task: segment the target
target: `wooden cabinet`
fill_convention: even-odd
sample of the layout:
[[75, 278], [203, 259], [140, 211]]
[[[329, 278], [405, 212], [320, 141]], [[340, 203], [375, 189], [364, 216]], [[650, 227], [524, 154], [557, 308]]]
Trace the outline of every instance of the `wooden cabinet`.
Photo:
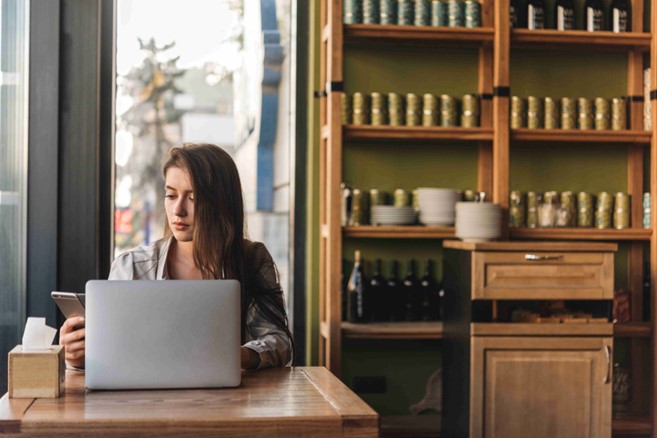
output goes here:
[[611, 402], [612, 392], [611, 377], [612, 337], [472, 337], [471, 437], [499, 438], [529, 436], [536, 438], [603, 438], [611, 436]]
[[[617, 245], [605, 243], [575, 243], [509, 242], [469, 243], [446, 240], [443, 275], [444, 292], [443, 423], [445, 437], [491, 438], [525, 436], [538, 437], [611, 437], [613, 324], [598, 321], [608, 316], [613, 292], [613, 260]], [[498, 309], [518, 300], [522, 302], [560, 300], [580, 302], [584, 299], [598, 313], [596, 323], [516, 323], [498, 314]]]

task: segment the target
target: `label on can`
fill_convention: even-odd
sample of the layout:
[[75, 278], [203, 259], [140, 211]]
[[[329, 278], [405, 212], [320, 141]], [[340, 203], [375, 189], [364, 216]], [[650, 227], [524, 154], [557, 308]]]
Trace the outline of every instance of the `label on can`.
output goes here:
[[603, 28], [603, 12], [599, 9], [595, 9], [589, 6], [586, 11], [587, 21], [587, 31], [601, 31]]
[[544, 12], [543, 8], [534, 6], [530, 4], [528, 7], [528, 29], [533, 30], [540, 29], [544, 29]]
[[562, 7], [564, 6], [557, 6], [557, 30], [563, 31], [566, 30], [570, 30], [574, 29], [574, 13], [573, 9], [567, 8]]
[[615, 7], [612, 11], [612, 29], [614, 33], [627, 32], [628, 30], [628, 14], [626, 10], [621, 10]]

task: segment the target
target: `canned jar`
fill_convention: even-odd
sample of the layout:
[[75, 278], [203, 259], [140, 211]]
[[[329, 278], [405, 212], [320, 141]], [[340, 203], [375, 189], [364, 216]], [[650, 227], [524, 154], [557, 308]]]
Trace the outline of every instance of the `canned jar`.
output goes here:
[[358, 226], [365, 225], [364, 216], [365, 218], [362, 192], [356, 188], [352, 188], [352, 208], [351, 217], [349, 225], [352, 226]]
[[593, 197], [590, 193], [584, 192], [578, 192], [578, 206], [577, 227], [593, 227]]
[[414, 24], [417, 26], [429, 26], [431, 19], [431, 7], [430, 0], [415, 0], [415, 9]]
[[558, 103], [554, 99], [550, 97], [546, 97], [544, 100], [544, 129], [559, 129], [559, 112]]
[[431, 9], [431, 25], [437, 27], [443, 27], [448, 26], [448, 5], [446, 1], [436, 0], [432, 0]]
[[352, 120], [352, 109], [351, 96], [347, 93], [342, 92], [341, 95], [341, 119], [343, 125], [347, 125], [351, 124]]
[[394, 206], [397, 207], [401, 207], [408, 206], [409, 204], [409, 198], [408, 193], [403, 189], [399, 188], [394, 191]]
[[467, 128], [479, 127], [479, 100], [477, 96], [473, 94], [465, 94], [462, 98], [461, 126]]
[[527, 207], [526, 218], [526, 223], [527, 227], [532, 228], [536, 228], [538, 225], [538, 209], [540, 198], [536, 192], [531, 191], [527, 192], [526, 203]]
[[525, 209], [526, 211], [525, 200], [523, 194], [519, 191], [510, 191], [509, 218], [509, 227], [517, 228], [518, 227], [523, 227], [525, 224]]
[[397, 24], [402, 25], [414, 25], [414, 0], [398, 0], [397, 19]]
[[362, 10], [361, 8], [362, 4], [362, 0], [343, 0], [343, 24], [357, 24], [362, 23]]
[[406, 126], [420, 126], [421, 124], [420, 103], [419, 98], [416, 94], [412, 93], [408, 93], [406, 96]]
[[595, 99], [595, 130], [610, 130], [610, 102], [606, 99], [599, 97]]
[[392, 126], [402, 126], [405, 124], [404, 103], [404, 99], [401, 95], [397, 93], [392, 92], [388, 94], [388, 108], [389, 124]]
[[465, 7], [464, 2], [457, 0], [448, 0], [448, 27], [463, 27], [465, 24]]
[[512, 96], [511, 101], [511, 118], [510, 125], [512, 129], [517, 129], [526, 127], [526, 103], [524, 99], [518, 96]]
[[363, 24], [378, 24], [380, 19], [379, 8], [379, 0], [362, 0], [363, 4]]
[[577, 100], [578, 114], [578, 126], [580, 130], [589, 130], [593, 129], [593, 104], [591, 100], [587, 98], [580, 98]]
[[457, 126], [458, 100], [452, 96], [444, 94], [440, 96], [440, 105], [441, 109], [440, 116], [440, 125], [444, 127], [452, 127]]
[[437, 99], [433, 94], [427, 93], [423, 97], [423, 109], [422, 126], [427, 127], [433, 127], [438, 125], [438, 116]]
[[527, 114], [527, 127], [531, 129], [538, 129], [542, 128], [543, 110], [542, 105], [542, 101], [540, 98], [533, 96], [529, 96], [527, 99], [527, 105], [528, 109]]
[[481, 6], [479, 2], [475, 0], [466, 0], [464, 9], [465, 19], [464, 23], [466, 28], [474, 28], [481, 27]]
[[368, 101], [367, 96], [359, 92], [353, 94], [352, 104], [353, 108], [353, 125], [365, 125], [369, 124], [369, 114], [370, 114]]
[[611, 104], [611, 130], [623, 130], [627, 129], [627, 104], [625, 99], [619, 98], [613, 98]]
[[380, 24], [385, 25], [393, 25], [397, 24], [397, 5], [396, 0], [380, 0], [379, 9], [379, 18]]
[[387, 125], [387, 105], [385, 96], [377, 92], [372, 92], [371, 95], [371, 124], [375, 126]]
[[613, 223], [613, 227], [616, 229], [626, 229], [630, 227], [630, 199], [628, 193], [618, 192], [615, 196], [614, 206]]
[[575, 100], [564, 96], [561, 100], [561, 129], [569, 130], [576, 129], [577, 115], [577, 105]]

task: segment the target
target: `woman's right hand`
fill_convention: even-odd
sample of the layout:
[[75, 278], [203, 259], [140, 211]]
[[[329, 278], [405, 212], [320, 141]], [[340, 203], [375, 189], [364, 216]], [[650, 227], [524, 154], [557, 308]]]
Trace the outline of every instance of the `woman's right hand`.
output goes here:
[[72, 366], [79, 368], [84, 368], [85, 358], [85, 317], [74, 317], [66, 320], [60, 330], [60, 345], [63, 345], [65, 349], [65, 360]]

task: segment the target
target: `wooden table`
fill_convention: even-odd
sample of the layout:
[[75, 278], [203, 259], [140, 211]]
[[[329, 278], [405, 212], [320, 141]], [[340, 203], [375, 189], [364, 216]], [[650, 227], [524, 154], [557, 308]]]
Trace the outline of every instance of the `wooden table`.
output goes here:
[[324, 367], [295, 367], [243, 373], [241, 386], [237, 388], [177, 390], [87, 391], [84, 384], [84, 372], [67, 370], [65, 394], [61, 398], [9, 399], [7, 393], [0, 400], [0, 434], [19, 433], [23, 436], [51, 436], [55, 434], [78, 435], [92, 435], [223, 436], [267, 437], [274, 436], [337, 436], [376, 437], [379, 432], [379, 415]]

